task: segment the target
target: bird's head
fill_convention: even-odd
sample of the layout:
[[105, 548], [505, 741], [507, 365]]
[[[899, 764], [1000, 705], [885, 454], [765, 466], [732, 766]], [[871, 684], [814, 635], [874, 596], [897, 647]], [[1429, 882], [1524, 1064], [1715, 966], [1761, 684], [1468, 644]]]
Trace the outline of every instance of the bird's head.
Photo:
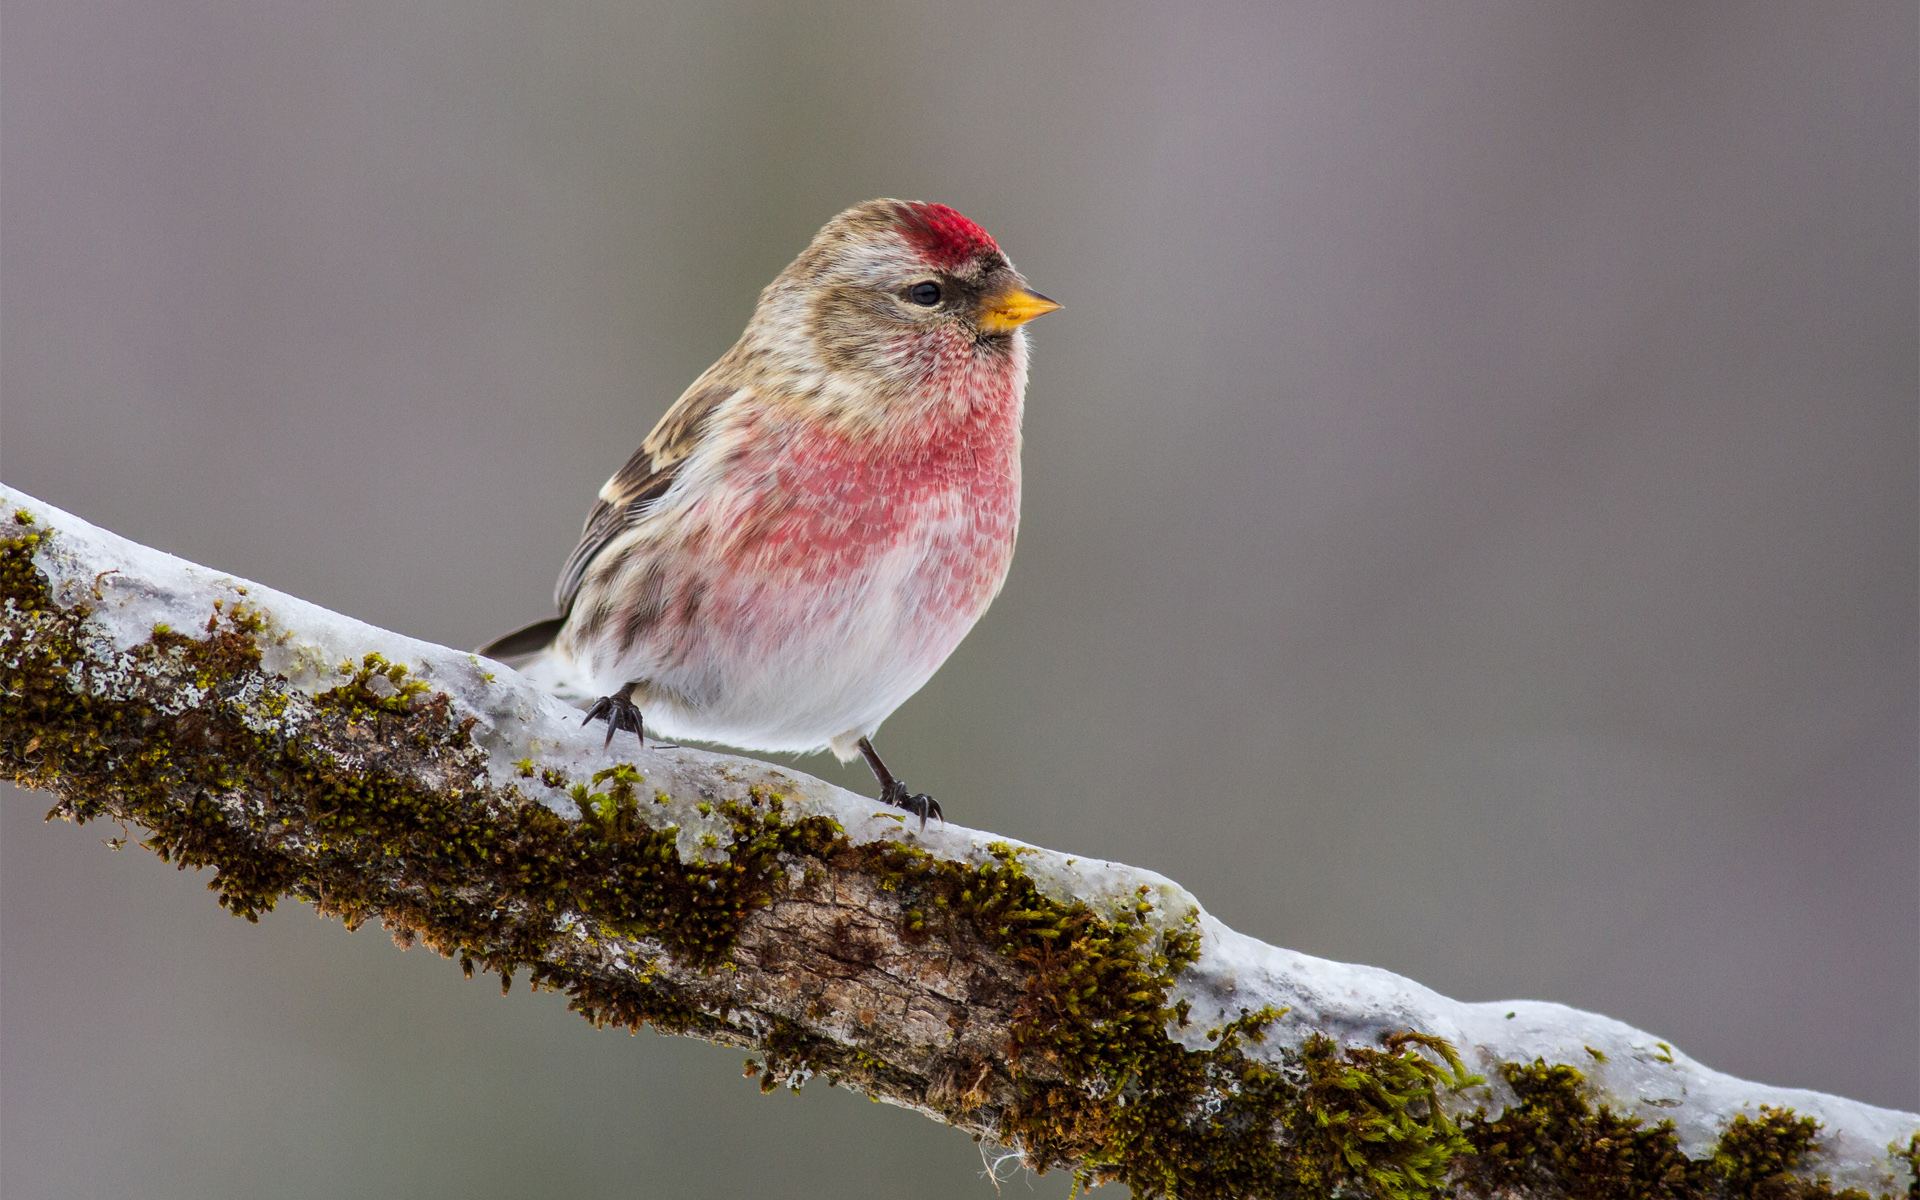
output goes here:
[[879, 199], [847, 209], [824, 226], [806, 249], [763, 293], [748, 335], [762, 352], [774, 355], [806, 374], [819, 373], [893, 393], [922, 388], [942, 378], [985, 372], [1024, 373], [1024, 323], [1061, 306], [1031, 290], [987, 232], [953, 209], [940, 204]]

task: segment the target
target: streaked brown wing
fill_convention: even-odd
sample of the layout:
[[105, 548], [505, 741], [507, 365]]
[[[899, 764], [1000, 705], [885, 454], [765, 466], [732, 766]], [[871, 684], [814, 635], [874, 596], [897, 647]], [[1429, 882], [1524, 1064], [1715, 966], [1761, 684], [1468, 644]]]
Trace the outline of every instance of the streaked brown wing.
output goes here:
[[555, 592], [556, 607], [564, 618], [569, 613], [588, 569], [604, 547], [640, 520], [647, 505], [668, 490], [697, 442], [706, 418], [737, 389], [723, 386], [690, 389], [665, 415], [626, 464], [604, 486], [584, 525], [582, 537], [562, 570]]

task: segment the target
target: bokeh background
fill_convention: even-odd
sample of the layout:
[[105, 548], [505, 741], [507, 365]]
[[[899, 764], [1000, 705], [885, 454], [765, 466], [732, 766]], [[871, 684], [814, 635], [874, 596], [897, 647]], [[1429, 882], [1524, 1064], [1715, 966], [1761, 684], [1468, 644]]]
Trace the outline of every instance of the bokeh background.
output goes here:
[[[687, 383], [734, 340], [758, 291], [836, 210], [876, 194], [944, 200], [984, 223], [1062, 311], [1036, 325], [1021, 548], [1006, 593], [941, 674], [882, 731], [887, 756], [963, 823], [1167, 872], [1231, 924], [1276, 944], [1392, 968], [1460, 998], [1551, 998], [1633, 1021], [1728, 1072], [1920, 1108], [1920, 706], [1917, 702], [1917, 14], [1913, 4], [659, 4], [570, 0], [6, 0], [0, 59], [0, 477], [123, 534], [416, 636], [467, 646], [539, 615], [593, 493]], [[100, 842], [115, 830], [41, 824], [46, 796], [0, 795], [0, 1179], [7, 1197], [992, 1196], [967, 1137], [825, 1086], [762, 1098], [731, 1050], [589, 1028], [551, 995], [530, 996], [287, 905], [255, 927], [225, 917], [196, 877]], [[1062, 1197], [1060, 1174], [1006, 1186]], [[806, 767], [865, 790], [864, 770]]]

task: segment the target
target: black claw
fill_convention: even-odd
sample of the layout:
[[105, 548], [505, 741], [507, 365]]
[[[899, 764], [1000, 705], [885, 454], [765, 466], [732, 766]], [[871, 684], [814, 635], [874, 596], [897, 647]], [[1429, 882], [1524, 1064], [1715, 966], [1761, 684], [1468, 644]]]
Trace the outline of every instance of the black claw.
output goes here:
[[924, 830], [928, 815], [940, 818], [944, 824], [944, 817], [939, 803], [929, 795], [910, 793], [903, 782], [893, 775], [880, 758], [869, 737], [862, 736], [856, 744], [881, 786], [880, 801], [916, 815], [920, 818], [920, 828]]
[[939, 802], [927, 794], [909, 793], [904, 783], [895, 780], [891, 785], [883, 789], [880, 799], [885, 803], [902, 809], [919, 817], [920, 827], [924, 830], [928, 816], [939, 818], [944, 824], [944, 818]]
[[609, 748], [614, 733], [623, 729], [635, 734], [644, 747], [644, 732], [642, 712], [629, 699], [631, 689], [624, 689], [611, 696], [601, 697], [589, 710], [583, 720], [583, 726], [597, 719], [604, 719], [608, 725], [603, 749]]

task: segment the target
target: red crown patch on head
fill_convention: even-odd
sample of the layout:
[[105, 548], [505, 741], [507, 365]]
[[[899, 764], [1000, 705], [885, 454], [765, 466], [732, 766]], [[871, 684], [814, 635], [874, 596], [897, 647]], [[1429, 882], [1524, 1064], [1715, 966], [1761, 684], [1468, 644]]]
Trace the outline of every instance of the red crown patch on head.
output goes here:
[[899, 228], [908, 241], [934, 265], [946, 269], [954, 268], [982, 251], [998, 252], [997, 243], [985, 230], [952, 208], [936, 203], [917, 202], [905, 204]]

